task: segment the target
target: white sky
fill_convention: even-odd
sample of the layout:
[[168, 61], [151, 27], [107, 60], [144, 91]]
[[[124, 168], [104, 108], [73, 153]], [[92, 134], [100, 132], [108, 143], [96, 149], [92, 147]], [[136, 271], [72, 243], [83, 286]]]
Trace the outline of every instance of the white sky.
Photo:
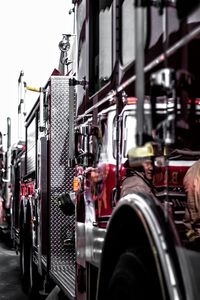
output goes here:
[[[24, 79], [27, 85], [38, 87], [44, 86], [54, 68], [58, 67], [60, 53], [58, 47], [58, 43], [62, 38], [62, 33], [72, 33], [73, 29], [73, 14], [69, 15], [69, 11], [73, 6], [70, 0], [6, 0], [1, 2], [0, 7], [0, 35], [1, 39], [0, 52], [0, 66], [1, 70], [0, 75], [0, 131], [4, 134], [6, 133], [7, 117], [11, 117], [11, 137], [12, 143], [17, 142], [18, 130], [18, 115], [17, 111], [18, 103], [18, 79], [21, 70], [24, 70]], [[28, 106], [32, 106], [37, 98], [38, 94], [28, 91], [25, 99], [29, 102]], [[4, 136], [4, 144], [6, 139]]]

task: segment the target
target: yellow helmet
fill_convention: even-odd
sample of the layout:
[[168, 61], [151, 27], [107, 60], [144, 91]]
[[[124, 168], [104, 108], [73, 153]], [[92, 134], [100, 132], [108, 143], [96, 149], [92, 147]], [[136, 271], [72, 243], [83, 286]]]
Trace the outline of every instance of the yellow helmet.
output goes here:
[[129, 150], [127, 155], [128, 159], [125, 163], [125, 167], [129, 166], [130, 167], [137, 167], [141, 166], [143, 161], [146, 160], [152, 159], [157, 153], [157, 144], [153, 144], [152, 142], [147, 142], [149, 143], [145, 143], [143, 146], [137, 147], [132, 148]]

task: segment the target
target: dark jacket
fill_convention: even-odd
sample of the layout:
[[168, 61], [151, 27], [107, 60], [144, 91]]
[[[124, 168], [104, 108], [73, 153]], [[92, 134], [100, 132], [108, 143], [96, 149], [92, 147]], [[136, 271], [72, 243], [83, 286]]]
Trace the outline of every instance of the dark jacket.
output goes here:
[[154, 198], [156, 198], [154, 188], [150, 181], [149, 180], [145, 178], [144, 173], [135, 171], [129, 171], [129, 172], [125, 178], [123, 179], [121, 193], [121, 197], [123, 197], [129, 194], [137, 192], [143, 193], [151, 196]]

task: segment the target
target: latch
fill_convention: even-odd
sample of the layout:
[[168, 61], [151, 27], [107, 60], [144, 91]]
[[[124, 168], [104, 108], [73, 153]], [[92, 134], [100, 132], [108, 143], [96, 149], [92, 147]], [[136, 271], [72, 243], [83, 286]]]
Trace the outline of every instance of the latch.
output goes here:
[[88, 85], [89, 82], [87, 81], [85, 75], [82, 80], [77, 80], [74, 78], [69, 79], [69, 85], [74, 86], [79, 85], [83, 86], [84, 91], [85, 90], [87, 85]]

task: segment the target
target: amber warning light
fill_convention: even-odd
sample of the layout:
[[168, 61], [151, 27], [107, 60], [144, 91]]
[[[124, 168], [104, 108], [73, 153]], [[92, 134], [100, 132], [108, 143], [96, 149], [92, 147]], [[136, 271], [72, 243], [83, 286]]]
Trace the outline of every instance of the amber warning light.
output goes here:
[[131, 105], [132, 104], [136, 104], [137, 102], [137, 98], [135, 97], [128, 97], [127, 100], [127, 104]]
[[[137, 104], [138, 99], [136, 97], [132, 96], [129, 97], [127, 97], [125, 102], [124, 100], [124, 103], [130, 105]], [[146, 95], [144, 99], [145, 103], [149, 103], [150, 101], [149, 97], [147, 96]]]
[[74, 177], [73, 184], [73, 188], [74, 192], [78, 192], [80, 189], [81, 181], [80, 183], [80, 178], [76, 177]]

